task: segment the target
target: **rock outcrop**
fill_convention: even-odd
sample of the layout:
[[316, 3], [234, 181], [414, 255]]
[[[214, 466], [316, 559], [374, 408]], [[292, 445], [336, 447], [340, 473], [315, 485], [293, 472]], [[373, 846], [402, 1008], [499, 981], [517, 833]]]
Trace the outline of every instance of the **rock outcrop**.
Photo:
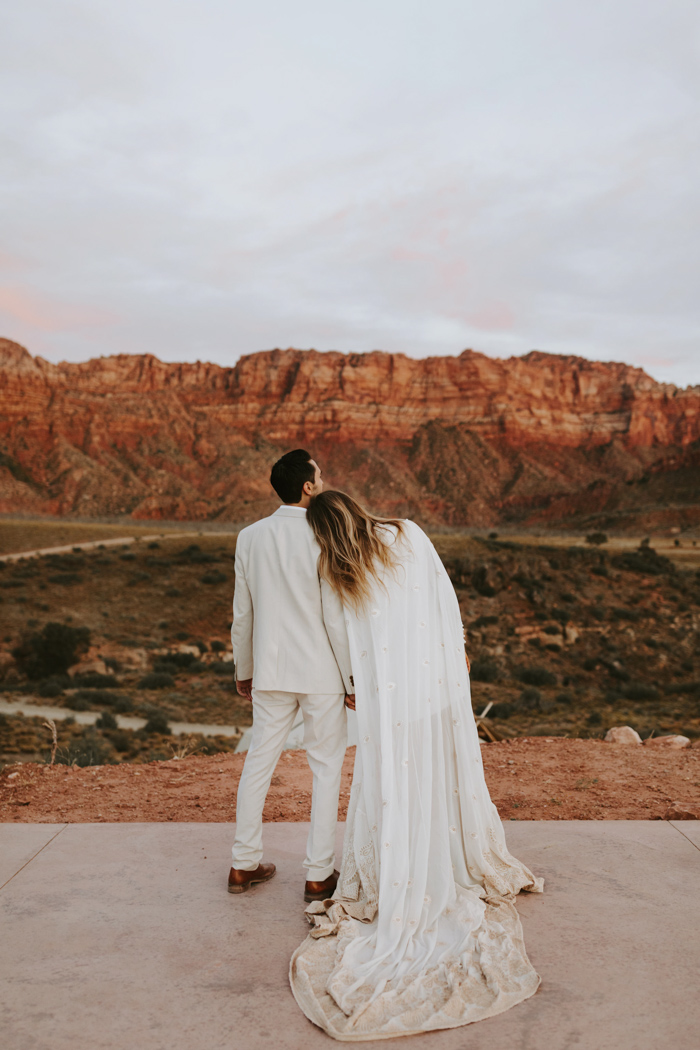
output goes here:
[[150, 355], [122, 355], [76, 364], [52, 365], [14, 343], [0, 339], [0, 510], [83, 515], [130, 515], [137, 518], [251, 520], [273, 507], [268, 480], [270, 462], [283, 450], [303, 445], [318, 456], [328, 480], [369, 501], [379, 511], [414, 515], [427, 523], [490, 525], [500, 521], [555, 522], [598, 515], [601, 521], [639, 516], [641, 505], [661, 510], [669, 501], [669, 485], [682, 523], [700, 521], [697, 480], [700, 475], [700, 388], [681, 389], [656, 382], [636, 367], [536, 352], [502, 362], [468, 350], [459, 356], [415, 360], [396, 353], [349, 354], [276, 349], [243, 357], [230, 369], [211, 364], [167, 364]]

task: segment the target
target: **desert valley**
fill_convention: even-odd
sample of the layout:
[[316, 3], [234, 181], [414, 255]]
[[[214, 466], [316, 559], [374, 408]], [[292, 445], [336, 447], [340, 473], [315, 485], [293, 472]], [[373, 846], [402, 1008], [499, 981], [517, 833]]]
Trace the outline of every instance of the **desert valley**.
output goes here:
[[[236, 534], [240, 526], [276, 508], [267, 480], [270, 464], [283, 450], [300, 445], [312, 448], [322, 463], [327, 485], [346, 488], [379, 512], [412, 516], [430, 533], [458, 592], [472, 666], [472, 698], [484, 738], [496, 750], [564, 738], [595, 750], [611, 725], [630, 725], [645, 739], [677, 733], [700, 742], [700, 389], [681, 390], [655, 382], [638, 369], [541, 354], [503, 363], [474, 353], [419, 361], [388, 354], [349, 355], [288, 350], [251, 355], [229, 370], [211, 365], [166, 365], [151, 357], [121, 357], [54, 367], [8, 341], [1, 343], [0, 438], [0, 615], [0, 760], [31, 770], [50, 760], [53, 734], [38, 707], [54, 709], [57, 764], [81, 768], [126, 765], [147, 769], [192, 754], [191, 762], [241, 762], [231, 754], [250, 719], [250, 708], [237, 693], [229, 639]], [[3, 779], [5, 819], [29, 820], [19, 783]], [[699, 752], [654, 756], [644, 747], [645, 762], [686, 763]], [[594, 791], [599, 778], [581, 774], [579, 791]], [[15, 555], [58, 546], [64, 550], [32, 557]]]

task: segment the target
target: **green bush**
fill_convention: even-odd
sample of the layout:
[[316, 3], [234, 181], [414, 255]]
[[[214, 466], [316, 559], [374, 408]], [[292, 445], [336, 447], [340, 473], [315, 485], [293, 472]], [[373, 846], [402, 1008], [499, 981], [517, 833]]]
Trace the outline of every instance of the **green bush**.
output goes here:
[[491, 597], [495, 596], [497, 592], [491, 583], [488, 577], [488, 569], [486, 565], [481, 565], [472, 573], [472, 584], [477, 593], [485, 597]]
[[175, 684], [173, 677], [166, 673], [152, 672], [142, 677], [137, 686], [140, 689], [155, 689], [172, 688]]
[[32, 679], [46, 678], [55, 675], [65, 674], [68, 668], [76, 663], [78, 655], [89, 647], [90, 631], [85, 627], [74, 627], [68, 624], [49, 622], [40, 632], [32, 634], [24, 638], [18, 647], [13, 650], [13, 655], [20, 670]]
[[214, 661], [208, 665], [210, 670], [219, 675], [229, 675], [233, 676], [235, 673], [235, 665], [233, 661]]
[[533, 667], [522, 667], [517, 670], [516, 677], [522, 682], [527, 685], [536, 686], [549, 686], [556, 685], [557, 680], [555, 675], [546, 669], [538, 666]]
[[487, 660], [475, 659], [471, 665], [470, 675], [471, 681], [486, 682], [494, 682], [498, 680], [500, 676], [500, 672], [498, 666], [492, 662]]
[[107, 706], [113, 708], [118, 701], [122, 698], [120, 694], [103, 689], [97, 689], [81, 688], [74, 695], [88, 701], [92, 704], [98, 704]]
[[219, 571], [215, 571], [204, 574], [200, 579], [201, 583], [209, 585], [216, 585], [227, 581], [227, 575]]
[[75, 711], [88, 711], [93, 709], [93, 705], [90, 699], [86, 696], [81, 694], [82, 691], [78, 691], [77, 693], [71, 696], [67, 697], [65, 703], [68, 708]]
[[95, 723], [97, 728], [110, 730], [114, 730], [118, 729], [118, 723], [116, 718], [111, 712], [107, 711], [102, 713]]
[[168, 735], [172, 733], [168, 723], [167, 717], [161, 712], [154, 712], [148, 719], [142, 731], [148, 735], [155, 734]]
[[55, 761], [60, 764], [71, 765], [75, 764], [82, 767], [115, 763], [114, 751], [110, 742], [99, 735], [93, 727], [88, 727], [82, 736], [73, 738], [69, 744], [58, 749]]
[[660, 698], [660, 690], [655, 686], [647, 683], [639, 682], [631, 682], [622, 689], [624, 698], [634, 701], [643, 701], [656, 700]]
[[48, 582], [53, 584], [66, 586], [82, 582], [82, 577], [75, 573], [69, 572], [71, 573], [61, 573], [49, 577]]
[[69, 688], [74, 684], [68, 675], [58, 675], [47, 679], [41, 682], [37, 689], [38, 695], [43, 698], [53, 698], [62, 695], [64, 689]]
[[528, 687], [522, 690], [518, 702], [518, 706], [527, 710], [536, 710], [540, 709], [542, 698], [541, 694], [537, 688], [532, 687]]
[[114, 675], [104, 675], [97, 672], [85, 673], [87, 674], [76, 675], [74, 680], [76, 684], [84, 688], [96, 688], [94, 689], [115, 687], [119, 685], [118, 681]]
[[210, 647], [211, 651], [217, 653], [226, 651], [227, 647], [224, 643], [218, 640], [211, 641]]

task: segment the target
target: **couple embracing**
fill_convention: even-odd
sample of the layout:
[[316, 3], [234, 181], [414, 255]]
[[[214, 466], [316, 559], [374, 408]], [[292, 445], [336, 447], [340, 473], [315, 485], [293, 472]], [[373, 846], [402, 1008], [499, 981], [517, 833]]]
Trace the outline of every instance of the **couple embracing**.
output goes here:
[[[304, 745], [314, 778], [304, 897], [311, 931], [291, 959], [290, 980], [295, 998], [307, 1017], [339, 1041], [361, 1041], [460, 1026], [501, 1012], [534, 994], [540, 981], [527, 957], [514, 899], [519, 890], [542, 891], [542, 882], [508, 852], [501, 822], [486, 787], [471, 702], [462, 624], [456, 595], [434, 546], [412, 521], [378, 519], [345, 493], [323, 490], [320, 468], [307, 452], [299, 449], [282, 457], [272, 468], [271, 482], [283, 504], [273, 515], [243, 530], [238, 537], [232, 637], [239, 692], [253, 702], [253, 734], [239, 786], [229, 891], [240, 893], [275, 876], [275, 866], [262, 862], [262, 813], [271, 777], [299, 708], [304, 720]], [[334, 869], [334, 846], [342, 765], [346, 747], [346, 707], [356, 710], [358, 743], [340, 872]]]

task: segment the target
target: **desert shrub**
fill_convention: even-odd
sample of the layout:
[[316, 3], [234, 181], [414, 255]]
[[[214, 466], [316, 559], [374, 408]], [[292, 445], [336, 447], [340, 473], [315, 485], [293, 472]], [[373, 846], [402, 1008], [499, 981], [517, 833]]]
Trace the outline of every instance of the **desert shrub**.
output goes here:
[[151, 542], [147, 545], [148, 549], [160, 549], [160, 544], [156, 541], [152, 541], [154, 542]]
[[20, 588], [26, 585], [24, 581], [20, 579], [9, 579], [0, 581], [0, 588], [5, 589]]
[[118, 729], [118, 723], [116, 718], [111, 712], [107, 711], [102, 713], [95, 723], [96, 727], [101, 729], [114, 730]]
[[74, 695], [87, 700], [92, 704], [100, 704], [113, 707], [121, 697], [121, 694], [115, 693], [108, 690], [98, 688], [94, 689], [86, 688], [80, 688]]
[[118, 681], [114, 675], [104, 675], [98, 672], [90, 672], [84, 674], [76, 675], [74, 680], [76, 684], [83, 688], [97, 689], [102, 688], [112, 688], [118, 686]]
[[126, 731], [117, 729], [117, 730], [108, 732], [108, 737], [115, 750], [121, 753], [127, 752], [131, 750], [132, 743], [132, 739]]
[[162, 658], [162, 662], [166, 662], [174, 667], [182, 669], [187, 668], [197, 660], [196, 654], [190, 653], [172, 652]]
[[570, 604], [576, 602], [576, 598], [571, 592], [565, 592], [561, 594], [561, 601]]
[[492, 711], [492, 715], [494, 718], [507, 719], [512, 715], [515, 710], [514, 705], [508, 702], [499, 702]]
[[152, 672], [142, 677], [137, 686], [140, 689], [153, 689], [172, 688], [175, 684], [173, 677], [169, 673]]
[[45, 625], [41, 632], [37, 632], [25, 637], [17, 648], [12, 651], [19, 668], [31, 678], [44, 678], [63, 673], [76, 662], [77, 656], [88, 648], [90, 639], [90, 630], [85, 627], [76, 627], [66, 624], [52, 622]]
[[472, 584], [477, 593], [485, 597], [491, 597], [495, 596], [497, 592], [489, 580], [488, 575], [488, 568], [485, 564], [481, 564], [472, 574]]
[[178, 588], [173, 586], [166, 589], [165, 594], [168, 597], [182, 597], [182, 592]]
[[659, 689], [655, 686], [647, 683], [639, 682], [631, 682], [623, 688], [623, 695], [626, 699], [634, 701], [646, 701], [659, 699], [660, 695]]
[[176, 675], [180, 669], [172, 662], [166, 659], [160, 659], [155, 661], [153, 666], [153, 670], [155, 673], [162, 674]]
[[500, 672], [498, 666], [490, 660], [475, 659], [471, 665], [470, 676], [471, 680], [481, 682], [494, 682], [498, 680], [500, 676]]
[[633, 622], [637, 622], [643, 617], [644, 613], [637, 608], [625, 607], [613, 607], [611, 610], [611, 616], [615, 621], [625, 620]]
[[474, 623], [472, 627], [476, 628], [497, 624], [499, 621], [499, 617], [495, 615], [480, 615]]
[[208, 647], [206, 643], [202, 640], [194, 640], [190, 643], [194, 646], [199, 649], [200, 655], [208, 651]]
[[133, 707], [133, 702], [126, 696], [118, 695], [112, 706], [113, 711], [116, 713], [127, 713], [132, 711]]
[[140, 583], [148, 581], [152, 578], [148, 573], [142, 572], [137, 572], [132, 575], [127, 582], [127, 586], [134, 586]]
[[532, 667], [522, 667], [517, 670], [516, 677], [522, 682], [527, 685], [536, 686], [548, 686], [555, 685], [557, 680], [555, 675], [551, 672], [544, 668], [539, 666]]
[[598, 546], [606, 544], [608, 541], [607, 535], [603, 532], [598, 532], [598, 531], [587, 535], [585, 538], [586, 543], [590, 545]]
[[560, 693], [555, 697], [556, 703], [562, 706], [571, 706], [574, 702], [574, 697], [569, 691], [565, 691]]
[[560, 628], [554, 625], [549, 625], [544, 628], [544, 633], [548, 635], [560, 635], [561, 633]]
[[608, 577], [609, 573], [607, 565], [603, 562], [592, 565], [591, 568], [591, 573], [603, 577]]
[[586, 721], [589, 726], [598, 726], [602, 724], [602, 714], [598, 711], [591, 711], [587, 717]]
[[96, 732], [93, 727], [89, 727], [82, 736], [73, 738], [69, 744], [58, 749], [55, 761], [60, 764], [73, 765], [84, 767], [114, 763], [114, 751], [111, 743]]
[[224, 643], [218, 640], [215, 640], [210, 643], [210, 647], [211, 651], [217, 653], [226, 651], [227, 647]]
[[700, 681], [683, 681], [676, 683], [672, 683], [667, 686], [666, 690], [670, 695], [678, 694], [692, 696], [700, 696]]
[[68, 675], [57, 675], [42, 681], [37, 688], [38, 695], [43, 698], [54, 698], [62, 694], [63, 690], [71, 687], [73, 683]]
[[125, 552], [119, 555], [119, 560], [126, 562], [132, 562], [136, 560], [136, 555], [131, 552]]
[[216, 585], [227, 581], [227, 575], [218, 570], [217, 571], [206, 573], [199, 579], [201, 583], [209, 585]]
[[180, 560], [186, 562], [193, 564], [210, 564], [218, 562], [220, 558], [212, 553], [206, 552], [202, 552], [198, 545], [191, 545], [179, 554]]
[[604, 606], [600, 605], [593, 605], [590, 610], [591, 614], [597, 621], [601, 622], [605, 620], [606, 614], [606, 610]]
[[542, 696], [538, 689], [534, 687], [528, 687], [522, 690], [518, 702], [518, 706], [523, 709], [528, 710], [537, 710], [541, 708]]
[[67, 697], [66, 702], [66, 706], [70, 709], [76, 711], [87, 711], [92, 710], [93, 704], [86, 696], [80, 695], [80, 691], [72, 696]]
[[71, 585], [82, 582], [82, 577], [75, 573], [60, 573], [49, 577], [49, 583], [60, 585]]
[[189, 632], [185, 631], [181, 631], [176, 633], [175, 638], [180, 641], [184, 641], [189, 640], [190, 636]]
[[676, 569], [671, 560], [659, 554], [652, 548], [643, 544], [636, 552], [624, 552], [612, 558], [612, 563], [614, 567], [629, 571], [651, 575], [673, 574]]
[[157, 734], [168, 735], [172, 733], [168, 723], [167, 717], [161, 712], [154, 712], [148, 719], [142, 731], [147, 734]]
[[214, 661], [209, 664], [209, 669], [219, 675], [229, 675], [233, 676], [235, 673], [235, 665], [233, 661]]
[[113, 657], [105, 657], [104, 662], [106, 666], [116, 673], [122, 672], [122, 666], [119, 660]]

